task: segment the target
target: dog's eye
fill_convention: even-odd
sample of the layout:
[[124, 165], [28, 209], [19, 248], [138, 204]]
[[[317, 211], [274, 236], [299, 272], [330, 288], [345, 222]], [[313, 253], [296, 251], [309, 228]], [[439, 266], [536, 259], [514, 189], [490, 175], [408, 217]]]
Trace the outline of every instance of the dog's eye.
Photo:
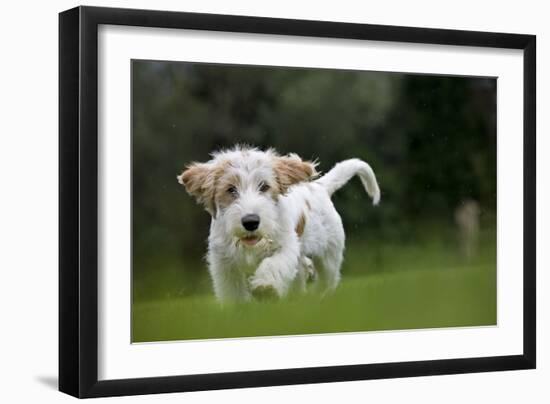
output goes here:
[[267, 183], [263, 182], [261, 182], [259, 186], [260, 193], [261, 192], [267, 192], [270, 188], [270, 187]]
[[238, 192], [235, 186], [230, 186], [227, 188], [227, 192], [232, 195], [235, 196], [236, 196]]

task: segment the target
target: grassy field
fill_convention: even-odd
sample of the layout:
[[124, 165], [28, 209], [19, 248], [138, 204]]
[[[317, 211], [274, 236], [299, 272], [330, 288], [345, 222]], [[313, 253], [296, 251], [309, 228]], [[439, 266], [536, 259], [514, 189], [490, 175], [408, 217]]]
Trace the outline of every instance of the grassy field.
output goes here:
[[[279, 302], [258, 302], [222, 307], [215, 301], [207, 277], [184, 278], [182, 268], [166, 265], [158, 270], [153, 278], [134, 279], [132, 322], [132, 342], [164, 341], [194, 339], [365, 331], [488, 325], [496, 324], [496, 256], [494, 233], [485, 235], [478, 256], [466, 263], [444, 238], [434, 238], [429, 241], [391, 245], [386, 243], [362, 248], [363, 244], [348, 246], [343, 271], [343, 280], [335, 293], [324, 298], [314, 293], [293, 296]], [[200, 263], [190, 263], [190, 265], [205, 265]]]

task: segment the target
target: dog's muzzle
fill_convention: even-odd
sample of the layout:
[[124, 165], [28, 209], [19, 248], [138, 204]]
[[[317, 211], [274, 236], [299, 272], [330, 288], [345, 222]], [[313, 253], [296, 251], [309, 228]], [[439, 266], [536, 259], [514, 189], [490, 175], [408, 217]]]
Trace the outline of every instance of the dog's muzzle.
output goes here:
[[244, 216], [243, 216], [241, 220], [241, 222], [244, 228], [248, 231], [254, 231], [258, 229], [260, 222], [260, 218], [258, 215], [254, 214], [248, 214]]

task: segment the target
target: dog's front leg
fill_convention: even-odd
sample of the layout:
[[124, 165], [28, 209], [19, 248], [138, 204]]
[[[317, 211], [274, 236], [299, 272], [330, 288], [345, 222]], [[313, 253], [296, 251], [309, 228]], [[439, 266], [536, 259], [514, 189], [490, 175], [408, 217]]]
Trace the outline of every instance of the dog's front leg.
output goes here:
[[286, 295], [298, 272], [298, 265], [299, 249], [297, 245], [289, 245], [280, 249], [280, 250], [271, 256], [264, 259], [259, 266], [254, 275], [249, 278], [249, 283], [252, 294], [257, 298], [272, 297], [282, 297]]
[[251, 297], [248, 289], [245, 275], [241, 272], [231, 263], [213, 256], [211, 253], [209, 257], [209, 271], [211, 276], [216, 297], [220, 302], [225, 303], [244, 301], [248, 301]]

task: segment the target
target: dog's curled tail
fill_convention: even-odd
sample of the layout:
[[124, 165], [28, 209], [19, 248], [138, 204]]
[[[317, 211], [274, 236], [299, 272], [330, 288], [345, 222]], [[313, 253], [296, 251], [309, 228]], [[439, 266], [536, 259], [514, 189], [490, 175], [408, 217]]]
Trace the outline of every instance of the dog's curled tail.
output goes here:
[[324, 187], [330, 196], [335, 192], [346, 184], [353, 176], [358, 175], [366, 191], [373, 201], [373, 205], [377, 205], [380, 200], [380, 190], [374, 173], [371, 167], [365, 162], [359, 159], [350, 159], [338, 163], [327, 173], [316, 181], [316, 182]]

